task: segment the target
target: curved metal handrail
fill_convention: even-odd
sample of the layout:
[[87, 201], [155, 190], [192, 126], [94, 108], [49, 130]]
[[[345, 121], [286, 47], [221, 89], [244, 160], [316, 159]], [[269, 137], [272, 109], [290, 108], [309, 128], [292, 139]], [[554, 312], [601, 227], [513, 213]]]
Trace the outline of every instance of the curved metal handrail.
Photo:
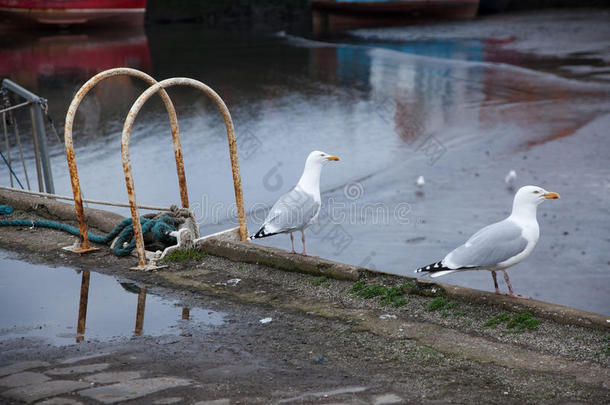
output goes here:
[[137, 268], [144, 268], [146, 264], [146, 259], [141, 224], [139, 219], [134, 188], [134, 184], [129, 153], [129, 142], [131, 130], [136, 116], [146, 101], [156, 92], [175, 85], [186, 85], [199, 89], [213, 100], [222, 114], [226, 126], [232, 169], [235, 195], [239, 224], [240, 239], [243, 241], [247, 240], [247, 229], [239, 169], [236, 143], [233, 123], [228, 109], [220, 96], [211, 88], [199, 81], [188, 78], [170, 78], [154, 84], [141, 94], [130, 109], [124, 124], [121, 145], [121, 151], [126, 184], [133, 222], [133, 227], [139, 261]]
[[[77, 219], [79, 224], [80, 238], [80, 244], [72, 250], [79, 253], [83, 253], [95, 249], [90, 246], [87, 234], [87, 227], [84, 213], [81, 189], [75, 158], [72, 135], [72, 131], [75, 114], [83, 98], [99, 82], [109, 77], [120, 75], [129, 75], [140, 79], [151, 85], [157, 84], [156, 80], [147, 74], [138, 70], [130, 68], [114, 68], [99, 73], [91, 78], [81, 87], [72, 100], [66, 115], [64, 135], [67, 161], [69, 168]], [[177, 117], [173, 104], [166, 91], [162, 90], [160, 95], [169, 115], [175, 157], [182, 205], [185, 209], [189, 207], [188, 195], [178, 128]]]

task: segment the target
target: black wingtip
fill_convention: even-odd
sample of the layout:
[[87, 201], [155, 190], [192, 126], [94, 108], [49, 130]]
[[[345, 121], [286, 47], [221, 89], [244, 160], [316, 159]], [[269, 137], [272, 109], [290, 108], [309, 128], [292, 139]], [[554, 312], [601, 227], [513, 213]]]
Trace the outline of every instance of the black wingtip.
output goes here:
[[442, 264], [442, 261], [440, 261], [435, 263], [419, 268], [415, 270], [415, 273], [420, 273], [424, 272], [428, 273], [432, 273], [440, 271], [450, 270], [452, 270]]
[[248, 239], [251, 240], [260, 238], [264, 238], [270, 236], [278, 234], [276, 233], [266, 233], [265, 231], [265, 227], [263, 226], [262, 228], [258, 230], [255, 234], [251, 235]]

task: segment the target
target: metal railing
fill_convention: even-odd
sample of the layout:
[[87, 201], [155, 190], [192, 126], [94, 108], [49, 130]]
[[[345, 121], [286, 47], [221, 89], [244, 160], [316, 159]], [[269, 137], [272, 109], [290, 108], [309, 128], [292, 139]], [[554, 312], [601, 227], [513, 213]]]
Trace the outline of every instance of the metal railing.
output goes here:
[[[66, 249], [77, 253], [82, 253], [98, 249], [91, 246], [87, 234], [87, 228], [83, 205], [82, 195], [75, 157], [72, 134], [75, 115], [80, 104], [86, 95], [93, 87], [106, 78], [122, 75], [132, 76], [140, 79], [151, 85], [157, 83], [155, 79], [145, 73], [135, 69], [127, 68], [117, 68], [104, 71], [92, 77], [81, 87], [72, 100], [66, 115], [64, 133], [66, 156], [68, 163], [77, 219], [80, 233], [80, 241], [74, 246], [65, 247]], [[169, 95], [164, 90], [159, 93], [167, 110], [169, 117], [173, 142], [180, 189], [180, 193], [183, 207], [188, 208], [189, 204], [181, 150], [176, 112]]]
[[188, 78], [170, 78], [155, 84], [150, 87], [140, 95], [131, 108], [124, 123], [121, 145], [122, 158], [126, 184], [131, 209], [134, 233], [136, 240], [136, 247], [139, 259], [138, 268], [145, 268], [146, 262], [144, 244], [141, 226], [138, 214], [134, 185], [129, 153], [129, 140], [131, 131], [135, 118], [144, 104], [152, 95], [169, 87], [177, 85], [190, 86], [200, 90], [213, 100], [222, 114], [226, 128], [232, 169], [235, 196], [239, 223], [240, 239], [243, 241], [247, 240], [247, 229], [240, 176], [236, 142], [233, 123], [228, 109], [220, 96], [208, 86], [196, 80]]
[[189, 204], [185, 174], [176, 113], [173, 105], [165, 89], [175, 85], [185, 85], [199, 89], [214, 101], [222, 115], [226, 127], [238, 217], [240, 240], [247, 241], [247, 229], [234, 127], [229, 111], [221, 97], [208, 86], [196, 80], [187, 78], [172, 78], [158, 82], [148, 75], [135, 69], [125, 68], [116, 68], [99, 73], [84, 84], [74, 97], [67, 112], [64, 133], [66, 151], [74, 198], [76, 214], [79, 225], [80, 241], [74, 246], [66, 249], [79, 253], [95, 250], [90, 244], [87, 235], [87, 229], [83, 207], [83, 202], [72, 140], [72, 130], [74, 117], [80, 103], [90, 89], [106, 78], [118, 75], [128, 75], [140, 78], [152, 86], [141, 94], [131, 107], [124, 124], [121, 143], [121, 152], [126, 185], [132, 219], [138, 257], [138, 265], [135, 269], [143, 269], [147, 268], [143, 236], [136, 201], [135, 191], [129, 154], [129, 138], [133, 124], [138, 113], [146, 101], [153, 95], [158, 92], [163, 100], [169, 115], [181, 199], [183, 208], [188, 208]]
[[[9, 169], [10, 183], [13, 187], [13, 176], [22, 188], [23, 187], [13, 170], [10, 152], [10, 145], [7, 124], [7, 117], [10, 118], [11, 125], [13, 126], [13, 132], [17, 142], [28, 189], [30, 189], [30, 184], [24, 159], [20, 135], [18, 130], [17, 123], [13, 115], [15, 110], [29, 106], [30, 118], [33, 131], [33, 139], [38, 185], [39, 191], [54, 194], [54, 187], [53, 178], [47, 144], [45, 126], [43, 118], [43, 111], [46, 111], [47, 105], [47, 100], [31, 92], [8, 79], [4, 79], [1, 86], [1, 90], [3, 94], [0, 112], [2, 115], [5, 144], [5, 148], [7, 152], [7, 157], [3, 157]], [[16, 94], [27, 101], [14, 105], [10, 105], [10, 101], [8, 96], [8, 92]]]

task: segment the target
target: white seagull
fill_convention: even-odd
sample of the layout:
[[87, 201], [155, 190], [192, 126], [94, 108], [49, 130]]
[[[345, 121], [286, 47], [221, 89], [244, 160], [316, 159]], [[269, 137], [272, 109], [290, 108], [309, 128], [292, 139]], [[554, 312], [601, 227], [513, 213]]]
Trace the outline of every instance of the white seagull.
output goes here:
[[312, 151], [307, 158], [303, 173], [298, 183], [292, 190], [281, 196], [271, 209], [260, 229], [254, 234], [249, 237], [250, 240], [269, 236], [281, 233], [289, 233], [292, 247], [291, 252], [295, 254], [293, 232], [300, 230], [302, 237], [303, 250], [302, 254], [307, 255], [306, 251], [304, 230], [312, 224], [317, 218], [321, 207], [320, 186], [320, 178], [322, 167], [330, 161], [339, 161], [339, 157], [330, 155], [320, 151]]
[[[424, 272], [429, 273], [433, 278], [458, 271], [473, 270], [487, 270], [491, 271], [496, 293], [521, 298], [529, 298], [514, 293], [506, 269], [521, 262], [532, 252], [539, 238], [539, 225], [536, 218], [537, 206], [547, 199], [559, 199], [559, 193], [549, 192], [542, 188], [535, 186], [524, 186], [519, 189], [514, 198], [512, 213], [508, 218], [483, 228], [476, 233], [462, 245], [451, 252], [442, 260], [436, 263], [417, 269], [415, 273]], [[509, 290], [508, 294], [499, 291], [496, 275], [497, 270], [502, 270]]]
[[515, 170], [510, 170], [506, 176], [505, 177], [505, 182], [508, 186], [512, 188], [514, 182], [517, 177]]

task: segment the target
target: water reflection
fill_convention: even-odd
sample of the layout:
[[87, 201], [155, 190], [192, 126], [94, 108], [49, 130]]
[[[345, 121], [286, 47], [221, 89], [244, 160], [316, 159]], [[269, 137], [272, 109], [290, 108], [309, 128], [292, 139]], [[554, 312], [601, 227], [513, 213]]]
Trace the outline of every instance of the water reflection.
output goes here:
[[22, 337], [43, 338], [56, 345], [65, 345], [93, 340], [107, 340], [130, 336], [177, 334], [184, 336], [205, 332], [209, 326], [222, 324], [224, 314], [213, 311], [178, 306], [176, 302], [164, 299], [130, 283], [117, 283], [114, 278], [85, 270], [76, 272], [65, 268], [48, 268], [11, 259], [0, 251], [0, 341]]
[[77, 333], [76, 342], [78, 343], [83, 341], [86, 327], [87, 308], [88, 302], [88, 297], [90, 278], [90, 271], [84, 270], [86, 271], [82, 271], [82, 277], [80, 293], [79, 306], [78, 318], [77, 325]]

